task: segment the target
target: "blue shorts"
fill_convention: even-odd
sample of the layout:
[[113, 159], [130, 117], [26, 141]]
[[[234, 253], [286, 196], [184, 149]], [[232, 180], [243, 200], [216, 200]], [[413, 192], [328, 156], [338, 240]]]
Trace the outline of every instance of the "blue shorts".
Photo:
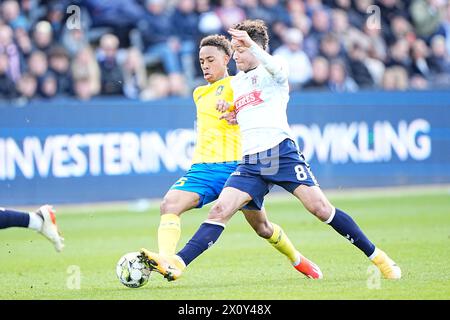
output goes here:
[[197, 209], [217, 199], [231, 173], [235, 171], [238, 164], [237, 160], [235, 162], [211, 163], [207, 163], [193, 164], [186, 174], [177, 181], [170, 189], [173, 190], [179, 190], [197, 193], [200, 197]]
[[318, 186], [316, 179], [310, 169], [310, 167], [294, 142], [290, 139], [286, 139], [278, 145], [271, 149], [251, 155], [246, 155], [239, 164], [235, 172], [233, 172], [227, 181], [224, 187], [233, 187], [249, 194], [252, 199], [244, 208], [250, 210], [260, 210], [263, 206], [264, 196], [269, 192], [273, 185], [277, 185], [292, 193], [299, 185]]

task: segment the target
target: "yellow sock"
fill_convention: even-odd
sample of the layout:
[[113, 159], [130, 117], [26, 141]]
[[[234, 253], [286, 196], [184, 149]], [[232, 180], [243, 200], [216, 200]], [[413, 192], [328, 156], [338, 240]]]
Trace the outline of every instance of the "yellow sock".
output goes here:
[[175, 254], [176, 248], [180, 238], [181, 233], [180, 220], [179, 216], [172, 214], [162, 214], [160, 220], [160, 224], [158, 230], [158, 240], [159, 252], [160, 254], [169, 256]]
[[287, 236], [281, 228], [281, 227], [273, 223], [272, 224], [274, 231], [272, 236], [268, 239], [268, 242], [280, 252], [286, 256], [287, 256], [290, 261], [294, 264], [298, 264], [299, 260], [298, 254], [296, 249]]

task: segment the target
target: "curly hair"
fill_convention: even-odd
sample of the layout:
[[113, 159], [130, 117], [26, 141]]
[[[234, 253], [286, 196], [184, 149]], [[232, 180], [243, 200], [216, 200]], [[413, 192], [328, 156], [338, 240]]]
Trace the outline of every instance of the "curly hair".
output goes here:
[[218, 48], [218, 49], [223, 51], [227, 56], [231, 56], [233, 51], [232, 47], [230, 42], [225, 36], [216, 34], [214, 35], [210, 35], [203, 38], [200, 43], [199, 48], [200, 49], [203, 47], [208, 46], [212, 46]]
[[269, 42], [268, 28], [263, 20], [257, 19], [255, 20], [245, 20], [241, 22], [234, 25], [233, 28], [238, 30], [242, 30], [247, 32], [251, 39], [261, 46], [265, 50], [267, 49]]

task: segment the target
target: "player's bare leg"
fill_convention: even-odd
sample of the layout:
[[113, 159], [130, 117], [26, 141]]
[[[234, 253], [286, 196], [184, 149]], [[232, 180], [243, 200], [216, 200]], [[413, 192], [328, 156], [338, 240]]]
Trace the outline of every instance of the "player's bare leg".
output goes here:
[[242, 210], [247, 221], [259, 236], [265, 239], [277, 250], [288, 258], [296, 270], [310, 278], [317, 279], [321, 279], [323, 276], [319, 267], [301, 254], [294, 246], [282, 228], [276, 224], [268, 220], [264, 207], [262, 210]]
[[332, 206], [320, 188], [316, 186], [311, 186], [301, 185], [294, 190], [294, 195], [302, 202], [306, 209], [322, 221], [330, 225], [341, 235], [350, 241], [354, 245], [360, 249], [379, 269], [385, 278], [390, 279], [401, 279], [401, 270], [394, 261], [390, 258], [381, 250], [377, 248], [365, 235], [353, 219], [346, 213]]
[[215, 243], [224, 229], [227, 222], [241, 207], [251, 200], [250, 196], [246, 193], [236, 189], [227, 187], [223, 189], [216, 203], [211, 209], [207, 220], [202, 224], [194, 235], [180, 252], [173, 256], [165, 256], [151, 252], [145, 249], [141, 249], [141, 260], [151, 269], [161, 274], [170, 281], [178, 279], [187, 265]]
[[177, 245], [179, 241], [181, 233], [181, 226], [180, 215], [189, 210], [196, 207], [200, 199], [199, 195], [194, 192], [179, 190], [169, 190], [164, 197], [160, 205], [160, 224], [158, 230], [158, 246], [160, 254], [170, 256], [175, 254]]

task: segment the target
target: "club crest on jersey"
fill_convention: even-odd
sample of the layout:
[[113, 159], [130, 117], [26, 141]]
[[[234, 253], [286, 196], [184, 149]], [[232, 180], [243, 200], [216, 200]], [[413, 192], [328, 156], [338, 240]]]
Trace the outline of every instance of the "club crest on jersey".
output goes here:
[[251, 77], [252, 85], [256, 85], [258, 81], [258, 75], [255, 75]]
[[215, 95], [217, 96], [221, 95], [222, 91], [223, 92], [224, 87], [225, 86], [221, 85], [216, 89], [216, 91]]
[[243, 108], [249, 106], [254, 106], [264, 102], [261, 98], [260, 95], [261, 95], [261, 91], [257, 91], [255, 90], [236, 99], [235, 104], [235, 108], [237, 113], [238, 112]]

